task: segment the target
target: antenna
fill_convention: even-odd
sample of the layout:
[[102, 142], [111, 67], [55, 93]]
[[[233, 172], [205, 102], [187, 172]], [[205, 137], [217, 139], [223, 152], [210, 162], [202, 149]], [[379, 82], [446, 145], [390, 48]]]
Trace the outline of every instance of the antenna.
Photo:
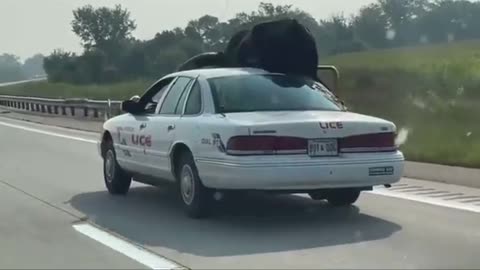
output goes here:
[[227, 20], [227, 15], [229, 7], [229, 0], [224, 0], [224, 10], [223, 14], [222, 18], [223, 17], [221, 21], [223, 21]]

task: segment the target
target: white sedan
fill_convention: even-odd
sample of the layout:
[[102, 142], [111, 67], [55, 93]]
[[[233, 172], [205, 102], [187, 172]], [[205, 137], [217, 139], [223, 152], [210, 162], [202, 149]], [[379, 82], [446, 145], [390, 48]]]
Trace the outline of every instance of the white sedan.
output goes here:
[[152, 185], [158, 185], [167, 182], [176, 184], [187, 214], [192, 217], [201, 217], [207, 215], [213, 198], [226, 192], [254, 190], [294, 193], [308, 193], [315, 200], [326, 199], [331, 205], [342, 206], [354, 204], [362, 190], [371, 190], [373, 186], [390, 184], [400, 180], [404, 167], [404, 157], [395, 144], [396, 127], [392, 122], [347, 111], [326, 87], [317, 82], [294, 76], [270, 73], [260, 69], [244, 68], [217, 68], [184, 71], [168, 75], [157, 81], [140, 97], [123, 102], [122, 107], [127, 113], [111, 118], [103, 124], [104, 132], [99, 145], [99, 151], [104, 160], [104, 179], [109, 192], [113, 194], [127, 194], [132, 180]]

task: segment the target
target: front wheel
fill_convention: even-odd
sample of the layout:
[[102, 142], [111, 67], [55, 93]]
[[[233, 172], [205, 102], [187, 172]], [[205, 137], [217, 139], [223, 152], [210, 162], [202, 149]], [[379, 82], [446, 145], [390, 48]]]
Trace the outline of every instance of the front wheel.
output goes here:
[[360, 190], [354, 189], [341, 189], [337, 190], [333, 190], [329, 192], [326, 196], [327, 201], [332, 205], [335, 206], [348, 206], [353, 204], [354, 203], [358, 200], [360, 194]]
[[187, 215], [192, 218], [201, 218], [209, 216], [213, 195], [210, 189], [206, 188], [202, 183], [199, 177], [198, 172], [191, 153], [186, 152], [182, 154], [176, 167], [176, 174], [179, 187], [179, 192]]
[[125, 195], [128, 191], [130, 187], [132, 179], [130, 175], [121, 168], [117, 163], [115, 151], [113, 147], [112, 143], [108, 143], [106, 151], [104, 157], [103, 167], [104, 171], [104, 178], [105, 184], [110, 194], [117, 195]]

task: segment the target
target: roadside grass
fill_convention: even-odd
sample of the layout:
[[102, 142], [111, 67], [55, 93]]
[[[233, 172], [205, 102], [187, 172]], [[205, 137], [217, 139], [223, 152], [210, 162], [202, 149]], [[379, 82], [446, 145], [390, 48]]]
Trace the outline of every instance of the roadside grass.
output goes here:
[[134, 95], [141, 95], [155, 80], [136, 80], [133, 81], [104, 85], [75, 85], [64, 83], [51, 83], [46, 81], [21, 84], [3, 87], [0, 87], [0, 95], [32, 96], [50, 98], [74, 98], [103, 99], [123, 100], [129, 98]]
[[[347, 54], [324, 59], [323, 63], [336, 65], [340, 69], [341, 77], [338, 94], [345, 101], [352, 111], [376, 116], [393, 121], [399, 130], [409, 130], [405, 143], [401, 147], [408, 160], [450, 165], [480, 168], [480, 40], [439, 45], [421, 46]], [[42, 82], [4, 87], [0, 87], [0, 94], [37, 96], [61, 98], [84, 97], [94, 99], [126, 99], [136, 94], [142, 94], [153, 81], [145, 80], [134, 81], [107, 85], [98, 85], [76, 86], [67, 84]]]
[[[323, 62], [337, 65], [343, 68], [366, 66], [371, 69], [394, 68], [400, 68], [404, 70], [412, 70], [426, 72], [430, 72], [434, 66], [452, 62], [464, 63], [468, 68], [470, 63], [479, 63], [480, 59], [480, 40], [471, 40], [446, 44], [424, 45], [399, 48], [378, 50], [355, 53], [347, 53], [327, 58], [323, 60]], [[478, 72], [478, 64], [475, 71]]]

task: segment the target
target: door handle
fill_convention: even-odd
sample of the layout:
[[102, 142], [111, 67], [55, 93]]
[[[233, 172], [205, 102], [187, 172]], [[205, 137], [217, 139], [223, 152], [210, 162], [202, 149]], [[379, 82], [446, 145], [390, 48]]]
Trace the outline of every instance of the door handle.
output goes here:
[[175, 129], [175, 125], [171, 124], [172, 125], [168, 125], [167, 130], [170, 131], [174, 129]]

